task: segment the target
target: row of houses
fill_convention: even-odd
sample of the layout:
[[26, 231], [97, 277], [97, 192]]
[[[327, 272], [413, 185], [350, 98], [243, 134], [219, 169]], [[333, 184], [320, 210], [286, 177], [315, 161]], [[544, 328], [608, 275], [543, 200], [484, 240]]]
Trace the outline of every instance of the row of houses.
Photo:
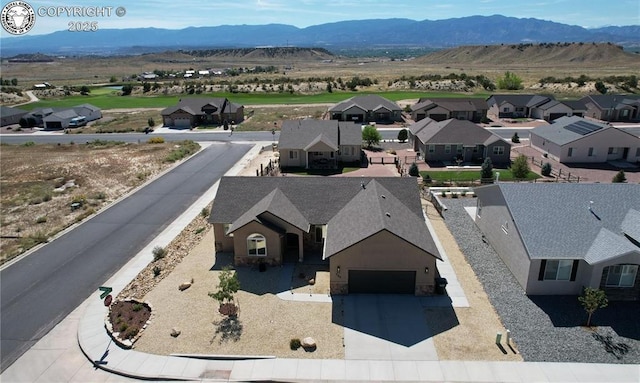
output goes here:
[[[359, 178], [335, 177], [222, 177], [210, 217], [216, 236], [215, 251], [233, 253], [235, 265], [269, 264], [274, 265], [316, 257], [329, 262], [331, 294], [372, 293], [402, 293], [420, 295], [434, 294], [440, 275], [438, 265], [442, 258], [435, 243], [434, 235], [425, 224], [418, 186], [413, 178], [389, 177]], [[474, 219], [485, 240], [493, 247], [528, 295], [580, 294], [584, 287], [603, 288], [611, 300], [640, 300], [640, 185], [616, 184], [512, 184], [501, 183], [473, 189], [478, 198]]]
[[77, 127], [81, 126], [89, 122], [102, 118], [102, 114], [101, 109], [91, 104], [87, 103], [68, 108], [38, 108], [28, 112], [22, 109], [2, 106], [0, 112], [2, 119], [1, 127], [15, 124], [19, 124], [21, 119], [26, 120], [35, 127], [40, 127], [46, 130], [60, 130]]
[[[412, 121], [420, 121], [427, 118], [438, 122], [451, 119], [472, 121], [476, 123], [487, 121], [488, 116], [494, 116], [498, 118], [529, 118], [545, 120], [550, 122], [562, 117], [588, 117], [608, 122], [629, 121], [640, 120], [640, 95], [590, 95], [578, 100], [560, 101], [549, 95], [505, 94], [496, 94], [487, 99], [473, 98], [421, 98], [409, 110]], [[225, 120], [239, 122], [244, 120], [243, 106], [235, 104], [225, 98], [186, 98], [180, 100], [178, 104], [162, 111], [164, 126], [194, 127], [200, 124], [221, 123]], [[346, 122], [391, 124], [404, 121], [403, 110], [396, 103], [378, 95], [364, 95], [350, 98], [335, 105], [328, 110], [329, 119]]]

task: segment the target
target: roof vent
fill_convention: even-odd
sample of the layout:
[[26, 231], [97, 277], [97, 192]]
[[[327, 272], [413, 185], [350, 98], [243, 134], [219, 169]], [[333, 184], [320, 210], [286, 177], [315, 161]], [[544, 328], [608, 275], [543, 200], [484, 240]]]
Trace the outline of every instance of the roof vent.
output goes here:
[[383, 199], [386, 199], [386, 196], [385, 195], [381, 195], [382, 200]]
[[387, 212], [384, 214], [388, 217], [391, 217], [391, 214], [388, 212]]
[[362, 180], [360, 185], [362, 189], [366, 189], [365, 184], [364, 180], [363, 182]]

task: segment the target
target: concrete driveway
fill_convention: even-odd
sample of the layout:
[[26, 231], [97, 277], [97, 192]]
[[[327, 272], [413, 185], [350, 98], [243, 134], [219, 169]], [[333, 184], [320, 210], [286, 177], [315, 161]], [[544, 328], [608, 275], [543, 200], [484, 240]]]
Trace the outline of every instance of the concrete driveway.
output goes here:
[[392, 360], [439, 360], [432, 338], [432, 333], [427, 323], [424, 308], [419, 298], [414, 296], [394, 295], [355, 294], [342, 297], [345, 355], [345, 359]]

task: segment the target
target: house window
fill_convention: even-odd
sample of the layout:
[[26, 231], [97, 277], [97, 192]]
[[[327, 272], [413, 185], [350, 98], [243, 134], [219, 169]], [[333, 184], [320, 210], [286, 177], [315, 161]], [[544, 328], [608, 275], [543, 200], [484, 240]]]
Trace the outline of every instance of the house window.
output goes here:
[[606, 283], [606, 287], [633, 287], [636, 277], [638, 265], [617, 265], [615, 266], [610, 266], [608, 269], [608, 273]]
[[457, 148], [457, 153], [462, 153], [463, 146], [462, 145], [458, 145]]
[[515, 110], [517, 112], [523, 112], [524, 110], [524, 108], [522, 107], [516, 107]]
[[330, 152], [330, 158], [334, 158], [334, 152]]
[[588, 151], [588, 155], [589, 157], [594, 156], [594, 149], [593, 147], [589, 147]]
[[636, 149], [636, 157], [640, 157], [640, 147]]
[[264, 236], [260, 234], [252, 234], [247, 237], [247, 247], [249, 256], [267, 256], [266, 240]]
[[608, 154], [610, 155], [614, 154], [618, 154], [618, 147], [609, 147], [608, 150]]
[[496, 146], [494, 147], [493, 148], [493, 154], [496, 155], [503, 155], [504, 153], [504, 146]]
[[447, 154], [451, 152], [451, 146], [452, 145], [449, 144], [445, 145], [445, 153], [447, 153]]
[[544, 280], [551, 280], [568, 281], [571, 279], [574, 260], [546, 260], [546, 266], [544, 270]]
[[430, 144], [428, 148], [429, 153], [434, 153], [435, 151], [435, 145]]
[[510, 108], [508, 107], [504, 107], [503, 110], [503, 112], [507, 113], [510, 112]]
[[297, 151], [289, 151], [289, 158], [292, 159], [297, 159], [298, 155]]
[[571, 147], [568, 148], [568, 152], [567, 156], [569, 157], [572, 157], [573, 152], [573, 148]]

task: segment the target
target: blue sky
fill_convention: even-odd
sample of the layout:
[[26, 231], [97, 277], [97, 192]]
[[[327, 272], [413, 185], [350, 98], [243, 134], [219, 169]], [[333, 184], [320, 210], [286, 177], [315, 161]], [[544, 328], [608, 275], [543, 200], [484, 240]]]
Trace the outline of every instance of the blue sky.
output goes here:
[[[114, 16], [103, 18], [58, 16], [54, 17], [36, 16], [36, 24], [28, 35], [44, 34], [67, 29], [70, 21], [98, 21], [98, 28], [120, 28], [153, 27], [172, 29], [179, 29], [191, 26], [205, 26], [249, 24], [253, 25], [275, 23], [288, 24], [300, 27], [352, 19], [405, 18], [416, 20], [436, 20], [457, 17], [499, 14], [521, 18], [536, 18], [590, 28], [613, 25], [640, 25], [640, 0], [513, 0], [509, 1], [499, 0], [281, 0], [136, 0], [132, 1], [114, 0], [91, 0], [45, 1], [26, 0], [37, 12], [40, 7], [81, 6], [113, 7], [113, 12], [119, 6], [126, 7], [126, 14], [122, 17]], [[9, 37], [3, 30], [2, 37]], [[10, 1], [2, 0], [3, 6]], [[53, 8], [47, 8], [51, 13]]]

